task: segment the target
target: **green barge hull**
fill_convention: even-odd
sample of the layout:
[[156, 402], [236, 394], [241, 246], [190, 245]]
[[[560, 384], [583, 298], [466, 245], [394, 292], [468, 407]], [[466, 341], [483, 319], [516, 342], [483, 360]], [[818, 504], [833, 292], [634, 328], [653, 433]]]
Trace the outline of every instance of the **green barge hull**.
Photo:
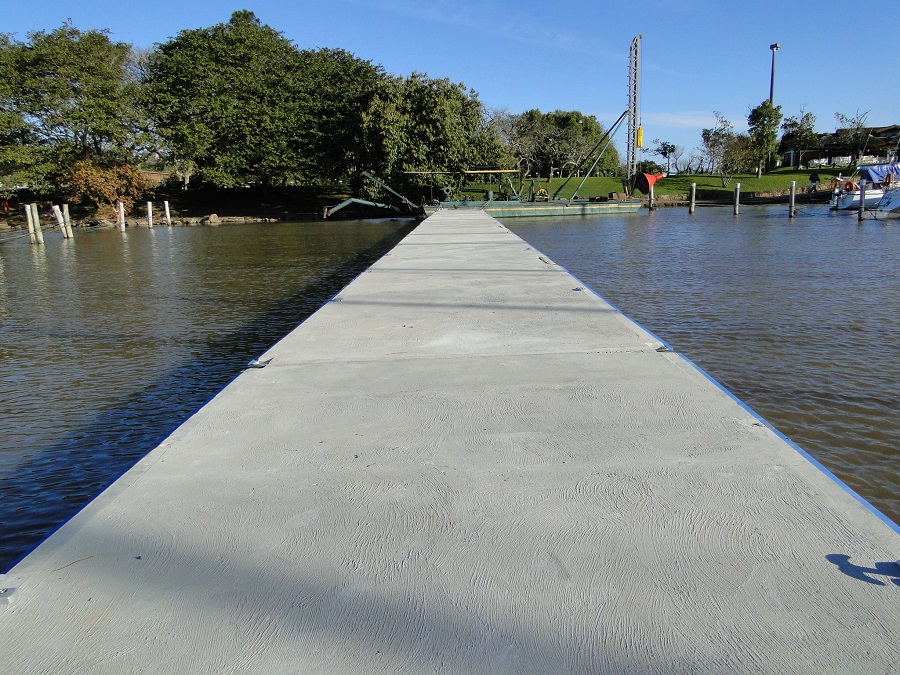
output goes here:
[[623, 200], [593, 201], [588, 200], [523, 202], [514, 200], [506, 201], [466, 201], [442, 202], [436, 205], [426, 205], [424, 209], [425, 215], [428, 216], [439, 210], [482, 210], [494, 217], [500, 218], [521, 217], [552, 217], [630, 213], [638, 212], [642, 205], [642, 199], [625, 199]]

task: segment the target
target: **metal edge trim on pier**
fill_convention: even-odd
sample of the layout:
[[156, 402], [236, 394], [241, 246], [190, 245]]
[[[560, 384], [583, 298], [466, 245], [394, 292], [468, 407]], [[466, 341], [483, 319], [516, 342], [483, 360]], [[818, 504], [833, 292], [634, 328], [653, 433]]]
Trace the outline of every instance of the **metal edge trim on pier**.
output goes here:
[[[868, 510], [895, 533], [900, 535], [900, 526], [869, 502], [824, 465], [773, 425], [719, 382], [702, 368], [655, 333], [634, 319], [562, 265], [555, 263], [563, 270], [584, 285], [586, 289], [664, 345], [670, 351], [680, 358], [762, 424], [771, 431], [805, 459]], [[531, 248], [548, 258], [553, 259], [535, 247]]]

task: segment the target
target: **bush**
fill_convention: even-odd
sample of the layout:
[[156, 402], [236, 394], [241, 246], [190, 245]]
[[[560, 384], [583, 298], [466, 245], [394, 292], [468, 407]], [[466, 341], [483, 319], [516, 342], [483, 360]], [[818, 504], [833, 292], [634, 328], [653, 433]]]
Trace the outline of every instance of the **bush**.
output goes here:
[[145, 195], [149, 188], [149, 184], [139, 169], [131, 165], [122, 165], [105, 167], [88, 160], [82, 160], [75, 163], [65, 177], [68, 198], [75, 203], [92, 205], [103, 211], [103, 207], [114, 209], [116, 202], [121, 201], [127, 213], [131, 211], [135, 203]]

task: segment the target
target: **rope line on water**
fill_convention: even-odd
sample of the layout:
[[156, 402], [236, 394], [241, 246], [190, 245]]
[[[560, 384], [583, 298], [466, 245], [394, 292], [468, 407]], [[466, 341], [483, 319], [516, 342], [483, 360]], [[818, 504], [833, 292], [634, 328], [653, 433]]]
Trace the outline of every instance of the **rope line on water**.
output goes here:
[[[8, 235], [4, 237], [0, 237], [0, 243], [13, 240], [24, 237], [30, 236], [31, 233], [26, 231], [22, 233], [13, 235]], [[42, 225], [41, 228], [42, 232], [56, 229], [61, 231], [59, 226], [56, 222], [45, 226]]]

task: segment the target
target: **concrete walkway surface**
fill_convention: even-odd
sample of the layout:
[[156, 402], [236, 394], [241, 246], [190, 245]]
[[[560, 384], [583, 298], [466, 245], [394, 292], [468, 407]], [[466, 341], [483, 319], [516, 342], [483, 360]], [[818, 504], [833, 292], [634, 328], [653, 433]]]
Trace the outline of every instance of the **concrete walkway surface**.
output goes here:
[[433, 216], [265, 355], [266, 368], [248, 370], [0, 581], [17, 590], [0, 609], [0, 673], [887, 673], [900, 665], [900, 539], [895, 525], [885, 522], [684, 359], [598, 298], [562, 269], [482, 212], [442, 211]]

